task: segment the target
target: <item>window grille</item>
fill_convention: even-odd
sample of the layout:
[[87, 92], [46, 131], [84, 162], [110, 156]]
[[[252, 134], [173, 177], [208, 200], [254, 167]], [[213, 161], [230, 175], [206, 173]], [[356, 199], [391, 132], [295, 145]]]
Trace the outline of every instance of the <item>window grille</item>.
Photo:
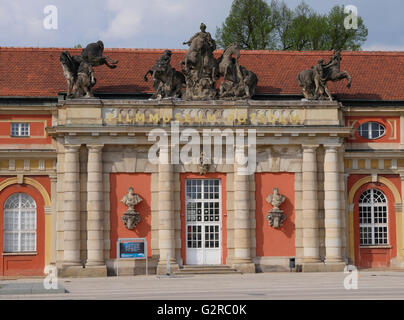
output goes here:
[[11, 123], [11, 131], [10, 135], [14, 137], [25, 137], [30, 135], [30, 130], [29, 123]]
[[4, 232], [4, 252], [32, 252], [36, 251], [36, 241], [37, 215], [36, 204], [32, 197], [24, 193], [15, 193], [7, 199], [4, 205], [4, 224], [3, 228]]
[[375, 122], [368, 122], [361, 124], [357, 129], [360, 136], [367, 139], [376, 139], [382, 137], [385, 133], [385, 128], [382, 124]]
[[388, 245], [388, 212], [387, 199], [382, 191], [375, 189], [370, 189], [362, 193], [359, 200], [359, 214], [360, 236], [360, 245], [368, 246], [375, 245]]

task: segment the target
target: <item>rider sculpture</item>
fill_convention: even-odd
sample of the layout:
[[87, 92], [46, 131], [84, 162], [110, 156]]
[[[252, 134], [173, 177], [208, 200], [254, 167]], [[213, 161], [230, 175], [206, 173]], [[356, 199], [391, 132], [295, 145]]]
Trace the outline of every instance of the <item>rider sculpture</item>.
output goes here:
[[66, 51], [60, 53], [60, 60], [68, 86], [67, 93], [67, 98], [79, 98], [84, 97], [86, 98], [93, 97], [92, 89], [96, 82], [94, 75], [93, 67], [103, 65], [105, 65], [111, 69], [116, 68], [117, 60], [112, 60], [107, 56], [103, 56], [104, 45], [102, 41], [96, 41], [98, 42], [88, 44], [82, 51], [80, 55], [72, 56]]
[[220, 86], [218, 95], [220, 99], [249, 99], [253, 96], [258, 80], [256, 74], [242, 66], [237, 62], [240, 57], [240, 47], [236, 42], [228, 46], [224, 51], [222, 55], [218, 60], [219, 75], [223, 77], [223, 81]]
[[303, 88], [302, 91], [305, 98], [309, 100], [323, 100], [327, 99], [332, 100], [331, 94], [327, 86], [327, 81], [339, 81], [346, 78], [348, 81], [347, 88], [351, 87], [352, 79], [347, 71], [340, 72], [340, 68], [341, 54], [340, 50], [334, 50], [333, 55], [327, 64], [323, 64], [323, 60], [319, 59], [318, 63], [310, 69], [302, 71], [298, 76], [299, 85]]
[[217, 63], [213, 56], [213, 52], [216, 48], [216, 42], [206, 30], [206, 25], [201, 22], [200, 29], [201, 31], [197, 33], [187, 41], [183, 43], [189, 45], [189, 49], [183, 62], [181, 62], [182, 70], [186, 80], [186, 89], [183, 98], [187, 100], [210, 100], [216, 98], [216, 81], [218, 76]]
[[172, 52], [170, 50], [166, 50], [160, 58], [156, 62], [152, 69], [148, 70], [144, 76], [144, 81], [148, 81], [147, 75], [152, 74], [154, 94], [150, 99], [177, 98], [181, 98], [182, 94], [182, 89], [185, 85], [185, 78], [183, 74], [172, 67], [170, 63], [171, 59]]

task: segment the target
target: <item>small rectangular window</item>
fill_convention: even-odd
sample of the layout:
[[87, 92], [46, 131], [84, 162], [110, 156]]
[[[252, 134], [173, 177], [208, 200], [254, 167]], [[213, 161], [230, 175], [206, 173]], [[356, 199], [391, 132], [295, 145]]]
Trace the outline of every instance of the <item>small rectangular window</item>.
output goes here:
[[30, 135], [29, 130], [29, 123], [11, 123], [11, 131], [10, 135], [13, 137], [27, 137]]

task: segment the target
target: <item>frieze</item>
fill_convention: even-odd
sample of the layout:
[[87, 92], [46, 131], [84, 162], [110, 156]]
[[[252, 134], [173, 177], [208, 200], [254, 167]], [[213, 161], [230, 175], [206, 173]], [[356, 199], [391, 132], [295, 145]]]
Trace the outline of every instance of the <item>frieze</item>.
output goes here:
[[172, 121], [177, 121], [182, 125], [196, 126], [201, 125], [208, 125], [212, 126], [219, 125], [225, 126], [242, 125], [267, 126], [293, 126], [304, 125], [305, 117], [305, 109], [292, 109], [288, 108], [282, 109], [246, 109], [234, 108], [229, 109], [219, 108], [178, 108], [170, 109], [164, 108], [160, 109], [156, 108], [152, 109], [148, 108], [103, 108], [102, 115], [104, 125], [153, 125], [168, 124]]

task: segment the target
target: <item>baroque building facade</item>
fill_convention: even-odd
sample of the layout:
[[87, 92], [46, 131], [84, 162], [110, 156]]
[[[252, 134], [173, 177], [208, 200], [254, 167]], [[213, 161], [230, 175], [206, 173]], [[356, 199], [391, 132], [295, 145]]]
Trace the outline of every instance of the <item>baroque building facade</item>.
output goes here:
[[[388, 66], [403, 68], [404, 53], [343, 53], [343, 66], [350, 71], [353, 79], [351, 90], [339, 83], [330, 85], [335, 101], [303, 101], [296, 78], [299, 71], [312, 65], [329, 52], [241, 52], [241, 62], [259, 78], [253, 99], [228, 101], [219, 100], [191, 101], [176, 99], [148, 100], [152, 91], [151, 85], [143, 81], [142, 76], [164, 50], [109, 49], [108, 54], [120, 60], [116, 70], [96, 69], [98, 80], [94, 98], [67, 99], [58, 55], [63, 49], [0, 48], [0, 58], [9, 62], [2, 75], [0, 93], [0, 276], [25, 275], [42, 275], [46, 265], [56, 265], [61, 276], [97, 276], [123, 274], [142, 274], [145, 270], [145, 260], [117, 258], [117, 240], [123, 238], [146, 238], [149, 273], [165, 274], [168, 264], [172, 273], [189, 265], [226, 265], [243, 272], [289, 271], [289, 259], [295, 258], [297, 267], [303, 271], [342, 271], [347, 263], [364, 268], [404, 268], [402, 200], [404, 173], [404, 98], [398, 72], [387, 72]], [[224, 158], [230, 153], [233, 158], [255, 152], [252, 174], [238, 174], [243, 165], [236, 161], [204, 165], [200, 152], [216, 155], [219, 149], [201, 147], [216, 134], [222, 142], [234, 141], [230, 149], [224, 144], [220, 151]], [[170, 161], [157, 163], [150, 160], [150, 153], [158, 139], [151, 137], [156, 131], [160, 140], [166, 139], [170, 146], [155, 153], [162, 159], [172, 159], [174, 151], [189, 147], [192, 163]], [[141, 218], [134, 228], [128, 228], [121, 218], [129, 207], [123, 199], [130, 187], [140, 198], [133, 207]], [[200, 138], [190, 142], [182, 137], [186, 129]], [[172, 50], [172, 59], [178, 62], [186, 51]], [[179, 135], [172, 131], [172, 121], [178, 121]], [[239, 147], [235, 141], [243, 141], [245, 146]], [[254, 135], [255, 143], [247, 140]], [[375, 78], [375, 69], [381, 73]]]

